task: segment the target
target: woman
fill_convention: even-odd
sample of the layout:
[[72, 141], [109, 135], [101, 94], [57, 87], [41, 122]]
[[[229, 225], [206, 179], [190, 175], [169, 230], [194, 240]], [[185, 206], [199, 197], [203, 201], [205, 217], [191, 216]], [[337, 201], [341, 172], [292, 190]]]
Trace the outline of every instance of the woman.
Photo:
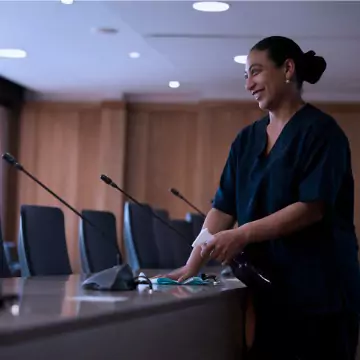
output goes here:
[[[195, 248], [185, 266], [167, 275], [181, 281], [196, 274], [210, 258], [223, 262], [228, 262], [244, 253], [254, 267], [268, 276], [271, 282], [270, 288], [262, 290], [254, 289], [253, 302], [257, 321], [254, 342], [249, 355], [250, 359], [354, 360], [358, 334], [360, 302], [360, 277], [357, 253], [358, 249], [353, 219], [354, 188], [348, 139], [333, 118], [303, 100], [301, 95], [303, 82], [317, 83], [326, 67], [326, 62], [312, 51], [304, 53], [294, 41], [280, 36], [272, 36], [264, 39], [255, 45], [248, 55], [245, 74], [246, 86], [262, 109], [268, 112], [267, 116], [242, 130], [232, 144], [220, 181], [213, 205], [206, 218], [204, 225], [214, 236], [213, 241]], [[233, 228], [236, 221], [240, 226]]]

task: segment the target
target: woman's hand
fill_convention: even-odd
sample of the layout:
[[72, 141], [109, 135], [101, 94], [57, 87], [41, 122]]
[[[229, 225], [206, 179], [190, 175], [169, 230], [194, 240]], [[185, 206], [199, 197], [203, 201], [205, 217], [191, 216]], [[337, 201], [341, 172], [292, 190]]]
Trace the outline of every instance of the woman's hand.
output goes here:
[[201, 255], [203, 257], [209, 257], [218, 261], [221, 263], [227, 263], [235, 257], [241, 252], [248, 242], [248, 238], [245, 230], [240, 227], [239, 228], [230, 230], [222, 231], [214, 235], [213, 239], [206, 243], [202, 244]]
[[161, 275], [161, 277], [166, 277], [177, 281], [182, 282], [188, 279], [197, 275], [198, 274], [198, 270], [194, 268], [193, 268], [188, 264], [184, 266], [174, 270], [171, 272], [167, 274]]

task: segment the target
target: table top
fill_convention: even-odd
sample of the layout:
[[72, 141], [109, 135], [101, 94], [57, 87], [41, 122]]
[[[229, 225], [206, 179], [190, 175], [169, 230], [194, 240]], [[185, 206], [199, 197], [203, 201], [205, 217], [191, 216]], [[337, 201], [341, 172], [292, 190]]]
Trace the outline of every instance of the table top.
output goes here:
[[[13, 278], [0, 280], [0, 284], [3, 294], [18, 294], [20, 300], [0, 310], [0, 345], [21, 341], [22, 336], [38, 336], [43, 333], [49, 334], [53, 332], [72, 330], [93, 324], [100, 325], [102, 321], [107, 324], [111, 321], [119, 321], [140, 316], [146, 316], [159, 312], [172, 311], [177, 308], [182, 308], [200, 303], [211, 297], [221, 296], [226, 292], [237, 291], [245, 287], [241, 282], [234, 278], [221, 278], [218, 272], [211, 271], [218, 275], [219, 282], [214, 285], [199, 285], [195, 286], [181, 285], [155, 285], [152, 291], [145, 285], [139, 285], [137, 289], [133, 291], [112, 292], [108, 291], [94, 291], [84, 290], [80, 285], [85, 278], [85, 275], [78, 275], [47, 277]], [[150, 270], [141, 270], [148, 276], [153, 276], [154, 272]]]

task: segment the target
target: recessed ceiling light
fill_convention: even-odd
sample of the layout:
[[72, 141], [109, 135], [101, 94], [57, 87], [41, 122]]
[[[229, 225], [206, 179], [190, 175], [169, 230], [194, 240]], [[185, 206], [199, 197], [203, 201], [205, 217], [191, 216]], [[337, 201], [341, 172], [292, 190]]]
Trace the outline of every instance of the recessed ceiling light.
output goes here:
[[234, 57], [234, 61], [240, 64], [246, 64], [247, 59], [247, 55], [238, 55]]
[[196, 2], [193, 4], [193, 8], [196, 10], [206, 12], [221, 12], [226, 11], [229, 9], [230, 5], [224, 2], [215, 1], [211, 1], [205, 2], [207, 1], [202, 1], [200, 2]]
[[62, 4], [69, 5], [73, 4], [74, 2], [74, 0], [60, 0]]
[[93, 32], [95, 32], [101, 34], [109, 35], [113, 35], [118, 33], [118, 29], [110, 27], [100, 27], [96, 28], [93, 28]]
[[0, 49], [0, 57], [5, 58], [10, 58], [15, 59], [24, 58], [28, 55], [27, 54], [24, 50], [18, 49]]
[[180, 87], [180, 83], [177, 81], [170, 81], [169, 83], [169, 87], [172, 88], [178, 88]]
[[136, 52], [130, 52], [129, 55], [130, 58], [136, 59], [140, 57], [140, 53]]

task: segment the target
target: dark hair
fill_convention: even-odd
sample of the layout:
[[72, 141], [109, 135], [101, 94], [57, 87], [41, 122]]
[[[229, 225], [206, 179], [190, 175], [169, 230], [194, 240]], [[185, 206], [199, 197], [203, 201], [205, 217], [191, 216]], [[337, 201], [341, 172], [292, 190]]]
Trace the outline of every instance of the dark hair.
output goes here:
[[295, 64], [296, 78], [299, 88], [301, 88], [304, 81], [305, 81], [311, 84], [318, 82], [326, 68], [326, 62], [324, 58], [319, 56], [316, 56], [314, 51], [303, 52], [297, 43], [288, 38], [280, 36], [272, 36], [263, 39], [253, 46], [251, 50], [267, 51], [270, 58], [278, 67], [282, 66], [287, 59], [292, 59]]

